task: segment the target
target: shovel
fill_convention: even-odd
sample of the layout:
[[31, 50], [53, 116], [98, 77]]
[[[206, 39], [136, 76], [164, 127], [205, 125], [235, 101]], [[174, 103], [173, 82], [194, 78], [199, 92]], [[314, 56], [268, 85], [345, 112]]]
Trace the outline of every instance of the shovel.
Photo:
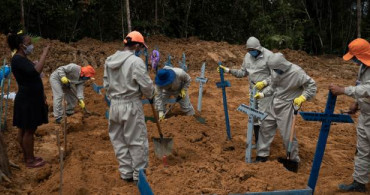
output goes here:
[[[92, 115], [101, 116], [97, 113], [88, 111], [86, 107], [86, 105], [83, 109], [85, 114], [90, 115], [88, 116]], [[73, 96], [78, 100], [79, 99], [76, 94], [69, 85], [68, 87], [67, 85], [66, 89], [70, 91]]]
[[170, 155], [172, 153], [173, 143], [173, 139], [171, 138], [164, 138], [162, 133], [161, 130], [160, 125], [158, 120], [158, 116], [154, 108], [154, 106], [152, 103], [151, 106], [155, 120], [160, 137], [161, 138], [157, 138], [153, 137], [152, 139], [154, 144], [154, 151], [156, 155], [159, 159], [161, 159], [165, 160], [166, 156]]
[[[170, 106], [168, 110], [166, 110], [165, 114], [164, 112], [164, 116], [165, 118], [167, 114], [172, 110], [176, 103], [180, 101], [182, 99], [179, 95], [176, 99], [175, 103], [174, 103]], [[206, 121], [204, 117], [203, 119], [200, 115], [200, 113], [198, 114], [193, 115], [197, 121], [201, 123], [201, 124], [205, 124]]]
[[287, 152], [287, 157], [286, 159], [280, 158], [277, 160], [281, 163], [283, 163], [284, 167], [290, 171], [297, 172], [297, 164], [299, 163], [291, 160], [291, 156], [293, 140], [295, 132], [295, 123], [296, 117], [298, 113], [298, 111], [300, 107], [297, 107], [293, 105], [294, 113], [292, 121], [292, 123], [290, 131], [290, 135]]

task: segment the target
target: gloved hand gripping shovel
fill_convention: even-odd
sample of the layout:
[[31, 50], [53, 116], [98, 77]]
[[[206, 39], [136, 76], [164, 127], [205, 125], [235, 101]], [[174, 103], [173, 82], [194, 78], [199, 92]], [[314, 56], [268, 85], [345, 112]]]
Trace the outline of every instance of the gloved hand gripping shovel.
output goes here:
[[298, 170], [298, 165], [297, 167], [298, 162], [291, 160], [291, 156], [292, 150], [293, 140], [295, 133], [295, 123], [296, 117], [300, 108], [301, 107], [294, 106], [294, 103], [293, 105], [294, 113], [290, 130], [290, 134], [288, 146], [287, 153], [287, 157], [286, 159], [280, 158], [278, 162], [283, 163], [284, 167], [290, 171], [295, 172], [299, 171]]
[[[100, 116], [100, 114], [93, 112], [88, 111], [86, 107], [86, 105], [83, 109], [85, 114], [89, 115], [87, 116], [93, 115]], [[72, 95], [78, 100], [78, 98], [76, 94], [72, 89], [70, 86], [66, 86], [68, 87], [64, 87], [68, 90], [69, 90]]]
[[169, 108], [169, 110], [168, 108], [164, 114], [164, 118], [166, 118], [167, 114], [172, 110], [176, 103], [177, 103], [182, 99], [181, 96], [179, 96], [176, 98], [176, 102], [172, 104]]
[[154, 145], [154, 151], [156, 155], [159, 159], [163, 159], [165, 165], [166, 167], [166, 157], [172, 153], [173, 143], [173, 139], [171, 138], [164, 138], [162, 133], [161, 130], [159, 122], [157, 113], [154, 108], [154, 106], [152, 103], [151, 106], [155, 120], [160, 138], [156, 138], [154, 137], [152, 138]]

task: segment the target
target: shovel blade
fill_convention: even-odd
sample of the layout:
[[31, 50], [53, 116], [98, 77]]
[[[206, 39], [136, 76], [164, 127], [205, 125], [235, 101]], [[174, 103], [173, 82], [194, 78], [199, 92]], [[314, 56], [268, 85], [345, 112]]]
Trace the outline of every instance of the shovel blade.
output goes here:
[[152, 138], [154, 145], [154, 151], [157, 158], [162, 159], [162, 158], [165, 154], [167, 156], [171, 154], [172, 154], [173, 143], [173, 139], [171, 138]]

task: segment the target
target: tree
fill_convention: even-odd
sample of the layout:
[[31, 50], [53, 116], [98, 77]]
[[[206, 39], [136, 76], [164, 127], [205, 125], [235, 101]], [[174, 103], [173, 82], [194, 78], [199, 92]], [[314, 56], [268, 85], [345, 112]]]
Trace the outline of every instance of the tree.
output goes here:
[[21, 10], [21, 21], [22, 29], [25, 30], [25, 26], [24, 13], [24, 7], [23, 0], [20, 0]]
[[361, 0], [357, 0], [357, 38], [360, 38], [361, 36], [361, 19], [362, 15], [361, 17], [362, 13], [361, 15], [362, 10], [361, 7], [362, 7], [361, 4]]
[[132, 31], [131, 22], [130, 13], [129, 0], [126, 0], [126, 7], [127, 19], [128, 29], [128, 33]]

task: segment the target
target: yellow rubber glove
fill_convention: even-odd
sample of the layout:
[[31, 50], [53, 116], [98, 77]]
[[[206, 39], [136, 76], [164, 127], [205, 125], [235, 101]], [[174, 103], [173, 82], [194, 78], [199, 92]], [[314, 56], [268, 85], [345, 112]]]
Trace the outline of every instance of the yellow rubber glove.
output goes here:
[[179, 94], [179, 95], [181, 98], [185, 98], [186, 94], [186, 91], [183, 87], [183, 90], [182, 88]]
[[264, 94], [260, 92], [258, 92], [254, 97], [254, 98], [259, 99], [260, 99], [264, 98]]
[[258, 90], [262, 90], [267, 84], [268, 83], [264, 80], [262, 81], [260, 81], [255, 84], [255, 86]]
[[79, 103], [80, 106], [83, 110], [85, 108], [85, 104], [83, 100], [81, 99], [80, 98]]
[[160, 121], [164, 120], [165, 116], [164, 117], [164, 112], [163, 111], [159, 111], [159, 121]]
[[220, 72], [220, 68], [222, 68], [226, 74], [227, 73], [231, 70], [230, 69], [226, 67], [221, 65], [221, 67], [220, 65], [217, 69], [218, 72]]
[[294, 106], [300, 107], [302, 103], [306, 101], [306, 98], [302, 95], [300, 96], [299, 97], [294, 99]]
[[67, 77], [63, 77], [62, 76], [61, 81], [63, 84], [68, 84], [69, 83], [69, 79]]

